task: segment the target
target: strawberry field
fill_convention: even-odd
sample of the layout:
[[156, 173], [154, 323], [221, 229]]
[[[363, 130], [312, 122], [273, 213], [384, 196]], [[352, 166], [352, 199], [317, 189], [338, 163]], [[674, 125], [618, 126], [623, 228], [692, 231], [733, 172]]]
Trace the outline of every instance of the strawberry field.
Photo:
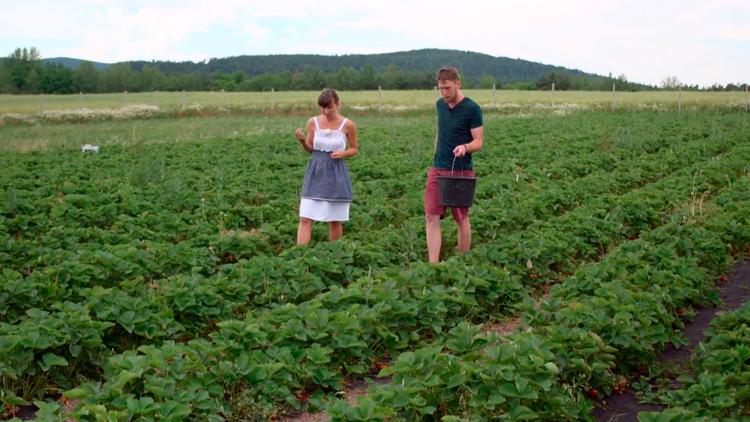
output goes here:
[[[237, 117], [236, 124], [258, 128], [199, 140], [108, 143], [97, 154], [61, 147], [29, 152], [3, 152], [0, 162], [0, 399], [8, 418], [20, 407], [35, 406], [37, 418], [59, 418], [64, 413], [79, 420], [279, 420], [302, 410], [325, 410], [332, 420], [590, 420], [594, 402], [620, 390], [636, 372], [647, 370], [665, 345], [684, 343], [681, 332], [693, 306], [713, 300], [715, 282], [750, 245], [750, 118], [743, 112], [706, 110], [698, 112], [590, 111], [565, 115], [485, 115], [485, 147], [474, 159], [479, 180], [472, 215], [474, 249], [465, 255], [455, 252], [455, 223], [444, 222], [443, 263], [427, 265], [421, 195], [434, 141], [435, 119], [431, 113], [357, 117], [361, 153], [348, 161], [356, 196], [342, 241], [326, 243], [327, 227], [317, 224], [310, 247], [295, 247], [298, 196], [307, 156], [292, 136], [303, 117], [280, 117], [269, 127], [260, 116]], [[354, 405], [339, 397], [350, 382], [382, 378]], [[750, 399], [744, 390], [733, 397], [737, 413], [701, 413], [707, 417], [747, 416]], [[522, 318], [515, 330], [492, 330], [493, 322]], [[676, 420], [688, 410], [675, 410], [660, 420]], [[675, 393], [674, 405], [686, 406], [686, 396]]]

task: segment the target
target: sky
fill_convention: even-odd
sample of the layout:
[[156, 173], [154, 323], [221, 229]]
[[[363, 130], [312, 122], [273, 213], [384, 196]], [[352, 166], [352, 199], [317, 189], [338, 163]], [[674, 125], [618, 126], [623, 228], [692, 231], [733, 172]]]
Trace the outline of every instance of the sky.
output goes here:
[[456, 49], [562, 66], [602, 75], [625, 76], [629, 81], [657, 85], [670, 75], [684, 84], [706, 86], [750, 81], [750, 0], [571, 0], [551, 1], [529, 0], [491, 0], [425, 1], [391, 0], [364, 1], [248, 0], [64, 0], [0, 0], [0, 56], [7, 56], [19, 47], [36, 47], [43, 57], [70, 57], [108, 63], [131, 60], [195, 61], [241, 55], [274, 54], [315, 54], [332, 55], [382, 53], [428, 48]]

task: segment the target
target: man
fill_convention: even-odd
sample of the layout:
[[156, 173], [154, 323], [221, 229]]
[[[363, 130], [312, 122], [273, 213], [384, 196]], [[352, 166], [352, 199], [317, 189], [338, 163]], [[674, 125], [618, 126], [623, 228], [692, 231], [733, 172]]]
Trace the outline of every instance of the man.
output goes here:
[[[424, 195], [424, 207], [426, 219], [426, 233], [429, 262], [439, 262], [442, 239], [440, 222], [445, 213], [445, 207], [440, 204], [437, 176], [450, 175], [455, 158], [454, 175], [467, 176], [474, 176], [471, 154], [483, 148], [483, 126], [482, 113], [479, 105], [463, 94], [461, 90], [461, 82], [457, 69], [450, 67], [442, 67], [437, 72], [436, 79], [442, 98], [438, 99], [436, 106], [437, 110], [438, 122], [435, 146], [435, 153], [431, 167], [428, 172]], [[471, 228], [469, 218], [469, 208], [452, 207], [451, 212], [458, 225], [458, 251], [468, 251], [471, 246]]]

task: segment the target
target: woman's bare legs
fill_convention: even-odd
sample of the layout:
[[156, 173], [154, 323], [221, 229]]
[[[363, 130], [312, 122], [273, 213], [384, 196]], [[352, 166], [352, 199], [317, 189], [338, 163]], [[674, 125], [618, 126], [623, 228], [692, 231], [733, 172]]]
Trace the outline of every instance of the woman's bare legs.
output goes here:
[[300, 217], [297, 235], [297, 245], [307, 245], [311, 238], [313, 224], [312, 220], [304, 217]]
[[329, 240], [332, 241], [338, 240], [343, 234], [343, 226], [342, 222], [338, 221], [332, 221], [331, 223], [330, 221], [329, 232]]

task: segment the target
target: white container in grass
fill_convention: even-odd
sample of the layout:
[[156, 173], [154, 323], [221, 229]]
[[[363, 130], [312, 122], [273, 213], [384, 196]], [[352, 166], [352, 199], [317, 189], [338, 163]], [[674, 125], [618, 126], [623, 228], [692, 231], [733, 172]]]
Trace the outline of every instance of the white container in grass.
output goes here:
[[81, 152], [93, 152], [98, 153], [99, 151], [99, 145], [88, 144], [84, 144], [81, 148]]

